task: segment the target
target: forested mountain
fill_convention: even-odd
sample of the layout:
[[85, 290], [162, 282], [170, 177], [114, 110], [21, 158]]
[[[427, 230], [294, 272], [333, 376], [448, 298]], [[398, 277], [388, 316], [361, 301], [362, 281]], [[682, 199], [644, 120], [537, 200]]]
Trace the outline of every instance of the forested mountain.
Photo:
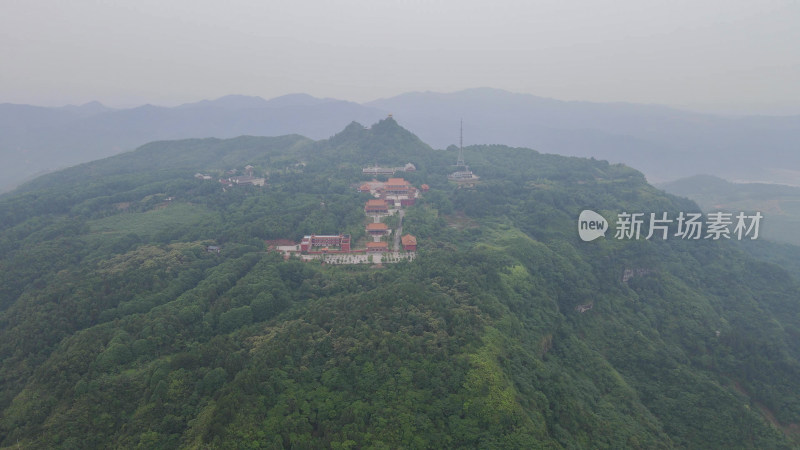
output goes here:
[[[354, 122], [328, 140], [315, 141], [298, 135], [153, 142], [134, 151], [45, 176], [0, 199], [0, 446], [11, 448], [537, 448], [793, 448], [800, 442], [800, 282], [783, 268], [748, 255], [737, 240], [615, 239], [612, 232], [593, 242], [581, 242], [576, 231], [579, 212], [694, 212], [698, 205], [649, 186], [641, 173], [622, 165], [495, 145], [465, 147], [466, 160], [480, 179], [472, 188], [448, 182], [456, 152], [434, 150], [389, 117], [367, 128]], [[365, 165], [401, 166], [411, 161], [418, 170], [403, 174], [413, 185], [431, 187], [405, 214], [404, 230], [418, 237], [417, 259], [380, 267], [302, 262], [269, 250], [265, 240], [295, 240], [309, 233], [364, 233], [363, 205], [370, 195], [356, 192]], [[228, 171], [248, 165], [267, 180], [268, 186], [227, 186], [216, 181]]]

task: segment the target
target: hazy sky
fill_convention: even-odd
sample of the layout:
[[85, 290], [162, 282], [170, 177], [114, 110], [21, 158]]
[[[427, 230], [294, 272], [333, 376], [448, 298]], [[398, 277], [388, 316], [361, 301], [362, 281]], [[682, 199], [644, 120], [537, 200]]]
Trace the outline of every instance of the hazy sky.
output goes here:
[[149, 103], [171, 105], [235, 93], [269, 98], [295, 92], [362, 102], [410, 91], [450, 91], [485, 86], [568, 100], [621, 101], [734, 111], [800, 113], [800, 1], [756, 0], [674, 0], [504, 1], [446, 0], [344, 1], [146, 0], [115, 1], [0, 0], [0, 102], [58, 105], [99, 100], [114, 107]]

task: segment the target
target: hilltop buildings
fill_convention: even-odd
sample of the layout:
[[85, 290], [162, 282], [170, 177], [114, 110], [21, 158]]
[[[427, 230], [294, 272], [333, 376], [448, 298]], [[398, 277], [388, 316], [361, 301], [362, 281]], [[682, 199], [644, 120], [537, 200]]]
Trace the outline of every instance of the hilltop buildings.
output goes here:
[[[328, 235], [305, 235], [298, 246], [289, 245], [280, 250], [287, 254], [299, 251], [304, 259], [322, 258], [325, 262], [352, 264], [373, 262], [377, 264], [383, 262], [396, 262], [402, 260], [413, 260], [417, 245], [415, 237], [407, 234], [401, 237], [402, 229], [402, 213], [398, 222], [398, 234], [394, 239], [394, 251], [390, 251], [390, 244], [385, 237], [393, 232], [381, 217], [395, 213], [395, 208], [413, 205], [420, 192], [403, 178], [391, 177], [383, 183], [376, 180], [365, 182], [358, 186], [358, 192], [371, 194], [374, 198], [367, 200], [364, 205], [364, 214], [372, 219], [365, 227], [367, 237], [364, 248], [352, 249], [350, 234]], [[403, 169], [408, 172], [416, 169], [410, 162]], [[381, 169], [377, 167], [370, 169]]]
[[376, 176], [379, 175], [392, 175], [397, 172], [411, 172], [416, 171], [416, 166], [410, 162], [401, 167], [394, 167], [388, 168], [380, 167], [376, 164], [373, 166], [364, 167], [361, 172], [366, 175]]
[[388, 234], [390, 231], [387, 224], [380, 222], [369, 223], [366, 227], [366, 231], [369, 235], [376, 236], [382, 236]]
[[234, 184], [239, 185], [244, 185], [265, 186], [266, 178], [255, 177], [246, 175], [244, 176], [240, 176], [232, 177], [228, 178], [228, 181]]
[[385, 184], [381, 192], [382, 197], [387, 200], [394, 203], [395, 206], [410, 206], [414, 204], [418, 192], [403, 178], [390, 178]]
[[[244, 169], [244, 175], [238, 176], [234, 175], [239, 171], [237, 169], [233, 169], [226, 171], [224, 176], [218, 179], [219, 183], [224, 186], [231, 187], [235, 185], [250, 185], [262, 187], [267, 185], [266, 178], [253, 176], [254, 168], [252, 165], [247, 165]], [[208, 180], [212, 179], [212, 176], [202, 173], [196, 173], [193, 177], [203, 180]]]
[[417, 247], [417, 242], [415, 236], [408, 234], [402, 236], [401, 241], [404, 251], [416, 251]]
[[385, 200], [381, 199], [371, 199], [366, 202], [365, 207], [365, 212], [367, 215], [384, 214], [388, 214], [389, 205]]
[[368, 192], [377, 198], [386, 201], [389, 207], [399, 207], [410, 206], [414, 204], [419, 195], [419, 191], [403, 178], [389, 178], [386, 182], [372, 181], [361, 184], [358, 189], [359, 192]]
[[383, 253], [388, 252], [388, 242], [378, 241], [380, 242], [367, 242], [367, 253]]
[[[333, 251], [344, 252], [350, 252], [350, 234], [330, 235], [312, 235], [303, 236], [300, 245], [300, 251], [306, 253], [314, 251], [325, 252]], [[334, 249], [330, 250], [332, 246]]]
[[384, 195], [408, 195], [411, 188], [409, 182], [402, 178], [390, 178], [385, 184], [383, 188]]

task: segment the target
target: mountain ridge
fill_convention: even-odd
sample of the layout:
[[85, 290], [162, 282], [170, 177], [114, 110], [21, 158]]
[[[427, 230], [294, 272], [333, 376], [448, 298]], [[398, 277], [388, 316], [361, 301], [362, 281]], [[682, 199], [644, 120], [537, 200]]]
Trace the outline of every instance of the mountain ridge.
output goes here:
[[[234, 95], [182, 105], [173, 108], [152, 106], [144, 109], [103, 110], [94, 105], [95, 113], [77, 114], [74, 109], [45, 108], [0, 104], [0, 129], [8, 130], [0, 139], [5, 171], [0, 172], [0, 184], [8, 189], [30, 175], [118, 153], [154, 140], [199, 137], [226, 138], [244, 134], [270, 136], [297, 133], [319, 140], [330, 136], [352, 120], [371, 123], [391, 113], [435, 148], [444, 148], [458, 141], [457, 121], [464, 118], [466, 143], [471, 144], [502, 143], [506, 145], [536, 148], [542, 152], [606, 159], [639, 168], [653, 180], [661, 182], [701, 172], [711, 172], [722, 177], [750, 180], [768, 179], [777, 182], [800, 184], [800, 173], [785, 169], [796, 165], [793, 149], [800, 140], [800, 116], [774, 116], [728, 117], [687, 111], [656, 105], [565, 101], [489, 88], [477, 88], [451, 93], [413, 92], [360, 104], [342, 100], [317, 98], [304, 94], [290, 94], [265, 101], [259, 97]], [[147, 110], [152, 117], [140, 117]]]

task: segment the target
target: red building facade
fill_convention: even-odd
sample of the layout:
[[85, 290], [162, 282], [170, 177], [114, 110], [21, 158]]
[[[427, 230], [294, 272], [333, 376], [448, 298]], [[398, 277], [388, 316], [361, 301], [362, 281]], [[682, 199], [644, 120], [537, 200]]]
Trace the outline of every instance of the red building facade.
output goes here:
[[413, 235], [407, 234], [401, 237], [401, 242], [405, 251], [416, 251], [417, 245], [416, 239]]
[[401, 178], [390, 178], [385, 184], [383, 190], [385, 194], [396, 195], [407, 195], [410, 193], [411, 187], [409, 183], [405, 179]]
[[366, 230], [369, 234], [374, 235], [384, 235], [389, 232], [387, 224], [380, 222], [370, 223], [366, 226]]
[[384, 242], [368, 242], [367, 245], [367, 252], [371, 252], [378, 253], [387, 252], [388, 250], [388, 243]]
[[371, 199], [366, 202], [365, 207], [365, 214], [384, 214], [388, 213], [389, 206], [386, 201], [382, 199]]

